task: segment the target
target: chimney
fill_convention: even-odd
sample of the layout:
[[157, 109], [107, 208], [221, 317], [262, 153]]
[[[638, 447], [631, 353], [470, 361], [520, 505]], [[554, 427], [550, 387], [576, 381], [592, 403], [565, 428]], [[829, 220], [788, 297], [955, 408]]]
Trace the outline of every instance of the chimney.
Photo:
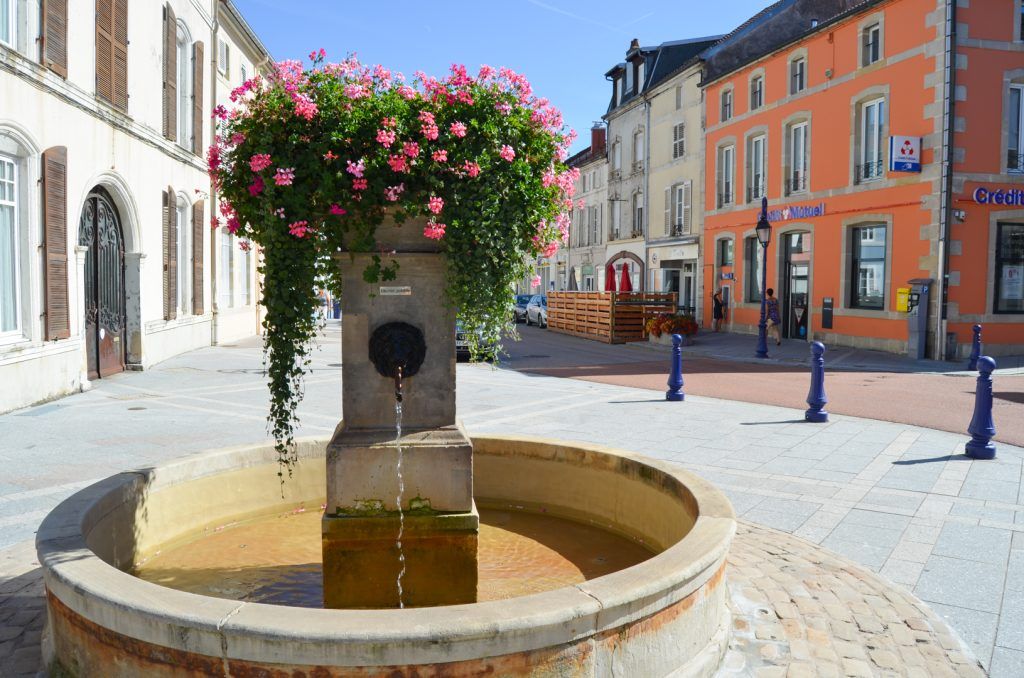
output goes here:
[[630, 51], [637, 50], [640, 48], [639, 42], [637, 38], [633, 38], [630, 44]]
[[597, 157], [605, 155], [606, 149], [606, 130], [604, 126], [600, 124], [595, 124], [591, 129], [591, 157]]

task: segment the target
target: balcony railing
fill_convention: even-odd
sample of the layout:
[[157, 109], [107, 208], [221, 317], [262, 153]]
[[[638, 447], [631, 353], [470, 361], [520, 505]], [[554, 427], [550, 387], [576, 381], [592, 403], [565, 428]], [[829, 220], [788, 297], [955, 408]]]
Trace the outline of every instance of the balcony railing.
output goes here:
[[855, 179], [858, 184], [881, 179], [884, 175], [883, 161], [879, 160], [860, 164], [855, 167]]
[[760, 184], [753, 186], [748, 186], [746, 190], [746, 202], [751, 203], [760, 200], [765, 194], [765, 188], [762, 182]]
[[1024, 172], [1024, 152], [1012, 149], [1008, 151], [1007, 158], [1007, 168], [1009, 172]]
[[640, 238], [644, 237], [644, 232], [642, 227], [634, 227], [631, 233], [631, 238]]
[[689, 229], [684, 227], [682, 224], [674, 224], [671, 228], [671, 236], [677, 237], [689, 234]]
[[734, 196], [733, 192], [731, 188], [727, 188], [727, 189], [717, 194], [717, 207], [720, 208], [727, 205], [734, 203]]
[[796, 173], [786, 179], [786, 193], [789, 194], [803, 192], [807, 190], [807, 175], [802, 173]]

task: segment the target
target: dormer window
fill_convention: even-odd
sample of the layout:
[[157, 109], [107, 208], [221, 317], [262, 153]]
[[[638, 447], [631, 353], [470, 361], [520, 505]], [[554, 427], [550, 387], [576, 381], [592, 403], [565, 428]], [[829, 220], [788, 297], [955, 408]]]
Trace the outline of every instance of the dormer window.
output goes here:
[[634, 92], [634, 87], [633, 68], [631, 65], [626, 68], [625, 91], [628, 95]]
[[643, 61], [640, 61], [637, 66], [636, 85], [636, 89], [638, 92], [643, 90], [643, 86], [645, 74], [645, 65]]
[[615, 78], [614, 83], [614, 92], [615, 104], [616, 106], [621, 103], [623, 94], [622, 89], [622, 78]]

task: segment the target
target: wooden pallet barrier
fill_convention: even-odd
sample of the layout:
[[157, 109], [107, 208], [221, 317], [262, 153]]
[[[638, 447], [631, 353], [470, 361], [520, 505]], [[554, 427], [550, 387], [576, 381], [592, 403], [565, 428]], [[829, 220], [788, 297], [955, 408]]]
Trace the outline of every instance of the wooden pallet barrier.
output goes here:
[[644, 326], [646, 319], [659, 313], [672, 312], [676, 309], [677, 293], [617, 292], [549, 292], [547, 296], [548, 304], [548, 326], [550, 330], [613, 344], [647, 340]]

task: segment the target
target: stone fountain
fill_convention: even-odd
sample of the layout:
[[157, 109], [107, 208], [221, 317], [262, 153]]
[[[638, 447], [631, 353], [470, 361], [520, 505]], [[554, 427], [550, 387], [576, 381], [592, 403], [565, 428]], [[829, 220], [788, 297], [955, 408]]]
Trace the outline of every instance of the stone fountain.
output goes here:
[[[666, 463], [600, 446], [526, 437], [467, 436], [457, 423], [455, 408], [454, 316], [443, 303], [444, 258], [422, 234], [423, 223], [381, 227], [377, 237], [401, 263], [397, 279], [369, 287], [360, 278], [368, 255], [341, 255], [346, 297], [343, 336], [343, 421], [331, 439], [298, 440], [295, 473], [281, 488], [273, 444], [216, 450], [159, 466], [115, 475], [73, 495], [46, 517], [37, 534], [37, 551], [44, 570], [48, 611], [45, 652], [51, 666], [73, 676], [317, 675], [322, 676], [623, 675], [627, 676], [712, 675], [723, 657], [731, 628], [724, 581], [726, 557], [736, 524], [728, 499], [706, 481]], [[163, 552], [198, 547], [202, 540], [257, 520], [305, 511], [326, 504], [321, 524], [322, 566], [322, 577], [324, 606], [320, 609], [256, 602], [217, 590], [202, 596], [135, 576]], [[636, 564], [557, 587], [500, 599], [477, 601], [480, 513], [485, 510], [572, 521], [641, 544], [649, 555]], [[230, 571], [255, 571], [253, 549], [235, 549]], [[396, 395], [400, 395], [402, 434], [396, 436]]]

